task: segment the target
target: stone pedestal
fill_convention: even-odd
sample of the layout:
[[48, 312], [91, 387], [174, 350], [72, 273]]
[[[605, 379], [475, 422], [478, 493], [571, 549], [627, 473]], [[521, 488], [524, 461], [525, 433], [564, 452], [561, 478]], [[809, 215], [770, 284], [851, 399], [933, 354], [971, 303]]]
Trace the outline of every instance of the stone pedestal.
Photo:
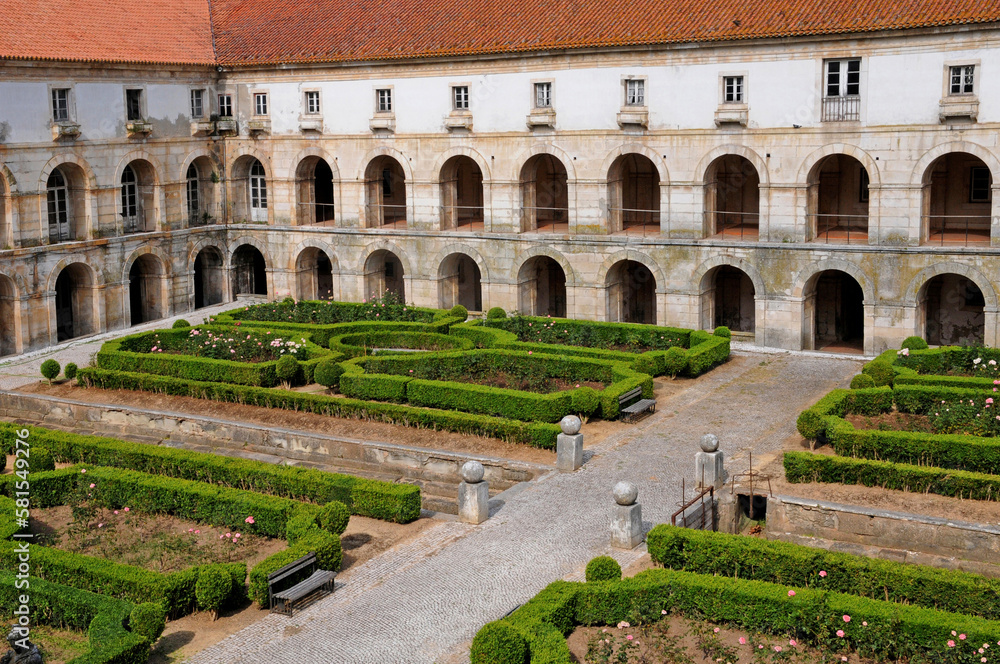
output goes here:
[[459, 471], [464, 481], [460, 483], [458, 493], [458, 515], [461, 522], [477, 525], [487, 520], [489, 513], [489, 499], [488, 482], [483, 481], [485, 470], [482, 464], [476, 461], [467, 461]]
[[695, 466], [695, 479], [700, 486], [706, 487], [713, 486], [718, 489], [722, 486], [725, 480], [724, 459], [723, 452], [719, 450], [719, 440], [714, 434], [707, 434], [701, 438], [700, 446], [702, 451], [696, 453]]
[[640, 544], [644, 538], [644, 534], [641, 515], [641, 506], [636, 503], [638, 492], [636, 486], [628, 482], [620, 482], [612, 489], [616, 504], [613, 508], [611, 522], [611, 546], [615, 548], [627, 549], [631, 550]]
[[583, 461], [583, 434], [568, 435], [564, 434], [557, 434], [557, 454], [556, 465], [559, 470], [563, 472], [571, 472], [581, 468]]

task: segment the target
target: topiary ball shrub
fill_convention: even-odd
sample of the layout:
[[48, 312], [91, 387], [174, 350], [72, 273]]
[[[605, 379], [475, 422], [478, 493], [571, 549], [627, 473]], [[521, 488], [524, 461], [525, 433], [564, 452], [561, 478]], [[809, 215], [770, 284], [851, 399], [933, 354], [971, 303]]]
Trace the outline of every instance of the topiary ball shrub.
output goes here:
[[505, 310], [499, 307], [494, 307], [489, 309], [487, 313], [487, 320], [500, 320], [508, 318]]
[[468, 316], [468, 312], [467, 308], [461, 305], [454, 305], [449, 311], [450, 316], [461, 317], [464, 321]]
[[731, 338], [731, 331], [728, 327], [724, 326], [717, 326], [713, 332], [714, 336], [725, 338]]
[[587, 582], [599, 581], [620, 580], [622, 577], [622, 571], [620, 565], [612, 558], [608, 556], [599, 556], [594, 558], [587, 564], [585, 573]]
[[179, 319], [173, 323], [172, 328], [175, 329], [190, 327], [192, 326], [187, 320]]
[[929, 348], [928, 343], [922, 338], [918, 336], [912, 336], [905, 338], [900, 347], [912, 350], [923, 350]]
[[574, 390], [571, 394], [571, 405], [573, 412], [582, 415], [590, 415], [597, 411], [600, 406], [600, 397], [597, 391], [590, 387], [584, 386]]
[[209, 566], [201, 570], [196, 583], [195, 590], [196, 599], [200, 609], [212, 612], [213, 621], [217, 619], [219, 610], [232, 590], [232, 577], [224, 568]]
[[64, 371], [64, 375], [67, 380], [72, 380], [77, 376], [78, 366], [74, 363], [70, 362], [65, 366]]
[[876, 387], [891, 386], [893, 382], [895, 374], [891, 365], [887, 362], [883, 360], [874, 360], [864, 365], [861, 373], [871, 376], [874, 381]]
[[30, 455], [29, 459], [31, 471], [35, 472], [46, 471], [50, 471], [55, 469], [55, 462], [52, 453], [46, 448], [33, 445], [30, 449]]
[[59, 374], [61, 370], [60, 364], [55, 359], [47, 359], [41, 365], [40, 370], [42, 375], [52, 384], [52, 382]]
[[314, 372], [314, 380], [319, 384], [330, 389], [334, 389], [339, 387], [339, 379], [344, 372], [344, 368], [332, 358], [321, 361], [317, 365]]
[[294, 298], [293, 298], [289, 296], [282, 299], [280, 303], [287, 305], [295, 305], [296, 302]]
[[275, 371], [278, 379], [282, 381], [284, 387], [288, 388], [299, 372], [299, 363], [292, 355], [284, 355], [278, 359], [275, 367]]
[[854, 376], [851, 381], [850, 386], [851, 389], [863, 389], [875, 387], [875, 382], [872, 376], [862, 373]]
[[670, 376], [671, 378], [675, 377], [681, 373], [687, 368], [688, 360], [687, 351], [681, 347], [675, 346], [668, 349], [664, 354], [664, 374]]
[[799, 432], [805, 439], [814, 440], [818, 438], [821, 434], [825, 432], [826, 426], [825, 418], [815, 411], [811, 409], [802, 412], [797, 419], [796, 425]]
[[337, 501], [331, 501], [324, 506], [322, 510], [318, 515], [318, 521], [320, 526], [331, 534], [339, 536], [345, 531], [350, 519], [350, 513], [347, 507], [344, 503]]
[[166, 617], [166, 612], [159, 602], [147, 602], [135, 606], [129, 617], [129, 631], [147, 640], [152, 644], [160, 637], [165, 627]]
[[526, 664], [529, 656], [528, 644], [522, 635], [510, 624], [501, 620], [488, 623], [481, 628], [473, 640], [470, 652], [470, 658], [471, 664]]

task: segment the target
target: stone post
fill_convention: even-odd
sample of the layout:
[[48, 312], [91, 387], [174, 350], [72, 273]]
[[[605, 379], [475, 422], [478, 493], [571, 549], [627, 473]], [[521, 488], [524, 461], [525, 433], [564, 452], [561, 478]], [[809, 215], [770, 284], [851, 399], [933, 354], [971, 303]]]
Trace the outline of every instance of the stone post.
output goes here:
[[695, 478], [700, 487], [706, 487], [713, 486], [717, 489], [721, 487], [725, 481], [724, 458], [723, 452], [719, 450], [719, 440], [714, 434], [706, 434], [700, 441], [702, 451], [696, 453], [695, 466]]
[[464, 481], [460, 483], [458, 493], [458, 515], [461, 522], [477, 525], [487, 520], [489, 513], [488, 503], [489, 499], [488, 482], [483, 481], [485, 470], [482, 464], [477, 461], [468, 461], [462, 466], [460, 473]]
[[583, 462], [583, 434], [579, 433], [582, 423], [580, 418], [575, 415], [567, 415], [559, 422], [563, 433], [557, 434], [557, 454], [556, 467], [563, 472], [572, 472], [580, 468]]
[[615, 548], [627, 549], [632, 550], [643, 541], [644, 537], [641, 514], [641, 506], [636, 503], [638, 492], [637, 486], [625, 481], [617, 483], [612, 491], [616, 504], [613, 508], [611, 524], [611, 546]]

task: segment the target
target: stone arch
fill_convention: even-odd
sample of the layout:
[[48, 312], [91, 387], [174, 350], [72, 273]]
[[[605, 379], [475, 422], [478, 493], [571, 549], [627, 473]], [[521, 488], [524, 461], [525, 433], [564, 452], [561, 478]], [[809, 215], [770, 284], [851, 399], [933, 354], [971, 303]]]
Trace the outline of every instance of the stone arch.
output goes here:
[[549, 247], [536, 245], [522, 251], [518, 253], [513, 262], [513, 267], [509, 275], [510, 283], [517, 283], [521, 268], [526, 262], [532, 258], [542, 256], [551, 258], [557, 262], [561, 267], [565, 275], [567, 288], [573, 288], [577, 285], [578, 277], [570, 261], [561, 253]]
[[414, 219], [415, 199], [413, 172], [408, 160], [401, 152], [390, 148], [380, 148], [370, 152], [360, 179], [363, 183], [364, 191], [361, 212], [364, 227], [373, 228], [398, 224], [406, 224]]
[[147, 246], [136, 250], [130, 257], [123, 281], [123, 293], [125, 304], [122, 310], [128, 313], [128, 325], [134, 325], [164, 318], [170, 315], [170, 264], [156, 251]]
[[748, 147], [734, 144], [726, 144], [712, 149], [702, 157], [691, 177], [692, 181], [696, 186], [704, 184], [705, 176], [709, 168], [717, 159], [730, 155], [742, 157], [751, 163], [756, 170], [759, 178], [760, 187], [764, 188], [770, 185], [769, 173], [766, 161], [755, 151]]
[[572, 156], [560, 148], [554, 145], [545, 143], [539, 143], [533, 145], [527, 149], [518, 154], [513, 163], [514, 169], [510, 175], [513, 182], [519, 181], [525, 163], [533, 157], [542, 154], [547, 154], [561, 161], [566, 170], [568, 182], [573, 183], [577, 180], [577, 176]]
[[[410, 269], [409, 262], [403, 252], [389, 242], [376, 242], [366, 248], [364, 259], [359, 271], [362, 276], [362, 286], [365, 300], [382, 297], [388, 292], [394, 293], [401, 301], [405, 302], [407, 293], [412, 294], [412, 287], [413, 275]], [[397, 273], [401, 271], [402, 275]]]
[[472, 256], [462, 251], [455, 251], [448, 254], [439, 262], [436, 277], [438, 285], [438, 292], [439, 308], [448, 309], [460, 304], [470, 311], [484, 311], [484, 303], [482, 283], [482, 269], [479, 262]]
[[963, 152], [977, 157], [989, 167], [995, 184], [1000, 182], [1000, 159], [990, 150], [977, 144], [966, 141], [955, 141], [935, 146], [922, 155], [917, 161], [911, 174], [910, 183], [913, 187], [922, 187], [929, 168], [937, 159], [951, 153], [959, 153]]
[[[341, 216], [341, 186], [339, 165], [334, 157], [321, 148], [313, 146], [300, 151], [293, 160], [291, 169], [294, 179], [294, 188], [295, 204], [294, 217], [298, 225], [304, 225], [327, 222], [332, 223]], [[321, 181], [318, 170], [321, 163], [329, 172], [329, 185]]]
[[19, 193], [17, 180], [13, 173], [6, 164], [0, 162], [0, 183], [5, 188], [7, 195], [15, 195]]
[[[176, 174], [178, 182], [184, 182], [186, 179], [187, 172], [191, 164], [196, 160], [200, 158], [205, 158], [209, 160], [215, 168], [221, 171], [222, 167], [217, 154], [212, 150], [205, 148], [199, 148], [188, 153], [182, 162], [179, 170]], [[219, 175], [221, 179], [221, 173]]]
[[695, 270], [692, 276], [691, 283], [693, 287], [698, 288], [708, 273], [718, 267], [728, 266], [736, 268], [746, 273], [753, 283], [756, 293], [761, 297], [768, 292], [762, 276], [755, 266], [748, 261], [739, 257], [721, 255], [723, 256], [714, 256], [701, 263]]
[[129, 273], [132, 267], [133, 263], [143, 255], [152, 254], [160, 261], [164, 268], [164, 273], [169, 277], [172, 273], [172, 265], [170, 256], [160, 248], [152, 245], [144, 245], [137, 248], [130, 253], [124, 262], [121, 277], [123, 282], [127, 281]]
[[299, 300], [308, 300], [323, 299], [338, 300], [340, 295], [339, 263], [331, 247], [323, 242], [307, 239], [297, 245], [290, 255], [289, 273], [294, 275], [295, 298]]
[[868, 172], [870, 187], [878, 187], [881, 183], [878, 162], [867, 152], [856, 146], [840, 143], [826, 145], [810, 153], [803, 161], [796, 176], [796, 184], [803, 186], [807, 184], [814, 168], [825, 158], [832, 155], [841, 154], [852, 157], [860, 162]]
[[[50, 243], [57, 242], [87, 239], [98, 220], [97, 201], [95, 194], [98, 184], [93, 170], [86, 161], [74, 154], [61, 153], [52, 157], [42, 169], [38, 190], [39, 218], [42, 222], [42, 235], [48, 237]], [[64, 212], [50, 215], [48, 199], [51, 196], [60, 202], [55, 205]], [[48, 185], [50, 177], [57, 168], [61, 177], [53, 177], [53, 181], [62, 181], [50, 191]]]
[[762, 305], [765, 292], [763, 281], [758, 271], [745, 260], [728, 256], [716, 256], [702, 263], [695, 271], [692, 278], [692, 284], [696, 288], [699, 299], [699, 321], [702, 329], [713, 329], [718, 326], [725, 326], [734, 332], [754, 333], [763, 321], [764, 309]]
[[225, 248], [210, 240], [206, 239], [196, 243], [191, 251], [188, 264], [192, 266], [191, 272], [190, 307], [196, 309], [224, 302], [228, 296], [229, 280], [224, 277], [229, 268], [230, 254]]
[[105, 283], [102, 272], [88, 261], [87, 257], [83, 254], [72, 254], [61, 259], [50, 271], [45, 283], [45, 289], [49, 292], [54, 291], [55, 287], [55, 282], [60, 272], [69, 265], [79, 263], [84, 264], [94, 274], [94, 285], [97, 287], [104, 287]]
[[488, 160], [479, 152], [473, 148], [466, 146], [456, 146], [448, 149], [438, 155], [433, 168], [431, 179], [438, 178], [444, 166], [452, 157], [463, 156], [471, 158], [479, 167], [482, 174], [484, 186], [492, 182], [492, 178], [491, 169]]
[[998, 306], [998, 299], [997, 294], [990, 280], [980, 271], [970, 266], [952, 262], [934, 264], [923, 269], [912, 278], [903, 294], [903, 303], [907, 306], [915, 306], [918, 302], [919, 293], [926, 283], [935, 277], [947, 274], [958, 274], [968, 279], [977, 285], [983, 294], [986, 307], [995, 310]]
[[113, 182], [117, 184], [121, 182], [122, 174], [126, 166], [132, 162], [139, 160], [148, 162], [151, 167], [155, 185], [160, 185], [165, 171], [163, 166], [159, 159], [147, 151], [142, 149], [136, 149], [127, 153], [119, 159], [116, 168]]
[[402, 152], [390, 146], [378, 146], [369, 151], [361, 160], [361, 166], [356, 175], [356, 180], [363, 182], [365, 181], [368, 168], [371, 162], [381, 156], [387, 156], [396, 160], [400, 165], [404, 173], [407, 182], [412, 183], [414, 179], [414, 175], [410, 161]]
[[661, 188], [670, 184], [670, 176], [669, 169], [663, 156], [656, 151], [644, 145], [636, 143], [625, 143], [616, 147], [609, 152], [602, 163], [600, 171], [601, 176], [606, 178], [615, 162], [621, 157], [630, 154], [639, 154], [649, 159], [656, 167]]
[[73, 153], [60, 152], [52, 156], [41, 169], [38, 184], [38, 191], [45, 191], [48, 179], [52, 171], [56, 168], [64, 164], [72, 164], [80, 168], [85, 176], [88, 193], [98, 188], [98, 182], [95, 172], [86, 160]]
[[661, 178], [663, 171], [657, 161], [640, 152], [629, 151], [620, 155], [611, 162], [604, 174], [606, 184], [607, 226], [607, 233], [634, 232], [634, 228], [639, 228], [644, 236], [647, 226], [654, 227], [654, 232], [659, 233], [665, 209], [663, 202], [669, 189]]
[[24, 291], [18, 287], [17, 280], [5, 274], [0, 273], [0, 356], [8, 356], [23, 352], [23, 341], [21, 325], [21, 295]]
[[311, 238], [306, 238], [300, 242], [290, 251], [287, 266], [288, 270], [294, 270], [297, 262], [297, 258], [302, 251], [311, 248], [320, 250], [327, 254], [331, 261], [334, 270], [334, 274], [340, 274], [340, 261], [336, 254], [332, 245], [324, 241]]
[[264, 168], [269, 180], [274, 178], [274, 173], [270, 158], [265, 154], [252, 146], [242, 145], [235, 149], [229, 157], [227, 168], [227, 173], [230, 179], [235, 178], [234, 170], [238, 162], [246, 157], [252, 157], [258, 160]]
[[[272, 205], [274, 173], [268, 160], [263, 159], [259, 152], [248, 147], [237, 151], [243, 153], [231, 159], [228, 180], [230, 193], [228, 199], [235, 221], [246, 220], [259, 223], [269, 223], [272, 218]], [[258, 163], [263, 173], [261, 182], [261, 174], [256, 172]]]
[[47, 281], [51, 286], [50, 334], [51, 343], [56, 343], [101, 332], [102, 328], [102, 311], [100, 296], [103, 286], [100, 271], [96, 269], [80, 256], [69, 256], [60, 261], [51, 272]]
[[666, 278], [656, 261], [646, 254], [630, 249], [617, 252], [606, 258], [599, 270], [596, 282], [599, 287], [603, 287], [607, 280], [608, 272], [618, 263], [622, 261], [631, 261], [639, 263], [648, 268], [653, 275], [657, 283], [656, 290], [657, 293], [664, 293], [667, 291], [666, 284]]
[[17, 183], [13, 174], [5, 164], [0, 163], [0, 246], [14, 247], [16, 243], [14, 230], [18, 221], [17, 211], [13, 201], [17, 194]]
[[371, 255], [379, 251], [386, 251], [395, 255], [399, 260], [403, 268], [405, 277], [411, 280], [414, 274], [412, 266], [404, 251], [397, 245], [391, 241], [379, 240], [374, 242], [367, 244], [361, 252], [361, 259], [355, 268], [356, 274], [364, 274], [366, 265]]
[[251, 245], [260, 251], [268, 267], [269, 272], [277, 263], [268, 249], [266, 244], [254, 236], [246, 235], [240, 235], [229, 242], [230, 252], [230, 257], [241, 245]]
[[854, 278], [862, 288], [864, 295], [864, 304], [874, 304], [874, 284], [865, 272], [856, 265], [842, 259], [828, 258], [819, 262], [814, 263], [797, 273], [793, 281], [792, 296], [798, 298], [803, 297], [809, 283], [815, 277], [823, 272], [833, 270], [844, 272]]
[[187, 265], [193, 265], [198, 254], [204, 249], [210, 247], [215, 249], [221, 253], [224, 258], [226, 267], [228, 268], [228, 259], [230, 252], [227, 245], [225, 243], [213, 238], [201, 238], [192, 243], [187, 253], [188, 260]]
[[273, 288], [271, 282], [271, 273], [273, 266], [268, 255], [263, 251], [259, 245], [251, 242], [236, 242], [230, 258], [231, 291], [235, 297], [242, 295], [268, 295], [273, 293]]
[[442, 250], [437, 253], [434, 259], [429, 265], [434, 270], [439, 269], [433, 266], [440, 266], [447, 257], [453, 254], [465, 254], [476, 263], [481, 273], [481, 278], [484, 283], [490, 283], [490, 271], [488, 263], [479, 251], [466, 244], [460, 243], [447, 244]]

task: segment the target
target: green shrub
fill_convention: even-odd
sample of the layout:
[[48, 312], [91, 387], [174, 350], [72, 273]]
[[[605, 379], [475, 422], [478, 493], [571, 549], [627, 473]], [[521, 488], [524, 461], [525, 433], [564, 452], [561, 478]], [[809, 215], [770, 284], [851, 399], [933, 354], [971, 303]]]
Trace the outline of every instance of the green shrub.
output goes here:
[[461, 305], [454, 305], [449, 311], [449, 315], [454, 317], [459, 318], [463, 321], [467, 319], [468, 315], [468, 311], [467, 308]]
[[927, 342], [922, 338], [918, 336], [912, 336], [905, 338], [901, 345], [901, 348], [905, 348], [911, 350], [925, 350], [929, 348]]
[[488, 311], [486, 316], [487, 320], [502, 320], [508, 318], [505, 310], [499, 307], [491, 307]]
[[50, 471], [55, 470], [55, 462], [52, 453], [47, 449], [33, 444], [30, 449], [30, 468], [32, 472]]
[[317, 365], [314, 374], [314, 380], [319, 384], [330, 389], [338, 387], [340, 378], [344, 371], [344, 367], [333, 358], [320, 361]]
[[851, 389], [863, 389], [875, 387], [875, 380], [871, 375], [862, 373], [854, 376], [851, 381], [850, 386]]
[[196, 596], [198, 605], [200, 609], [213, 612], [213, 620], [217, 618], [218, 612], [232, 591], [232, 577], [223, 570], [212, 567], [203, 571], [199, 576], [196, 585]]
[[342, 552], [340, 538], [317, 528], [293, 545], [266, 558], [252, 568], [249, 575], [248, 596], [261, 607], [268, 607], [269, 598], [267, 576], [275, 571], [312, 552], [317, 554], [317, 564], [319, 568], [334, 571], [339, 570], [342, 562]]
[[800, 434], [807, 440], [814, 440], [820, 437], [826, 430], [826, 419], [816, 409], [808, 409], [800, 414], [797, 419], [796, 426]]
[[622, 570], [619, 564], [612, 558], [608, 556], [599, 556], [594, 558], [586, 565], [585, 576], [587, 582], [599, 581], [620, 580], [622, 577]]
[[166, 613], [161, 604], [157, 602], [147, 602], [135, 606], [129, 617], [129, 630], [153, 644], [159, 639], [165, 627]]
[[507, 622], [501, 620], [486, 624], [476, 635], [471, 645], [470, 658], [472, 664], [527, 664], [529, 656], [528, 645], [524, 637], [513, 627]]
[[78, 370], [77, 364], [71, 362], [67, 363], [64, 369], [64, 375], [67, 380], [72, 380], [76, 377]]
[[877, 359], [867, 363], [863, 366], [862, 373], [871, 376], [874, 381], [876, 387], [891, 386], [895, 375], [892, 366], [888, 362]]
[[714, 336], [728, 339], [731, 338], [731, 331], [728, 327], [724, 326], [717, 326], [713, 332]]
[[655, 359], [647, 355], [641, 355], [632, 363], [631, 367], [634, 371], [652, 376], [658, 375]]
[[60, 364], [55, 359], [48, 359], [41, 363], [40, 371], [43, 376], [52, 384], [52, 382], [59, 374], [61, 370]]
[[685, 349], [675, 346], [665, 351], [663, 358], [664, 362], [663, 374], [672, 378], [682, 373], [687, 368], [688, 362], [688, 354]]
[[187, 320], [183, 319], [177, 319], [172, 325], [172, 329], [176, 329], [185, 328], [191, 327], [191, 324]]
[[275, 371], [277, 378], [283, 382], [288, 387], [298, 374], [300, 369], [299, 363], [292, 355], [284, 355], [277, 360], [275, 367]]
[[573, 411], [578, 414], [588, 416], [596, 412], [600, 406], [600, 398], [599, 394], [595, 389], [585, 386], [577, 388], [571, 392], [571, 406]]
[[294, 545], [310, 532], [318, 527], [318, 511], [315, 506], [309, 505], [295, 510], [288, 519], [286, 524], [285, 537], [290, 545]]
[[317, 517], [320, 527], [337, 536], [341, 535], [346, 529], [348, 525], [350, 517], [350, 512], [344, 504], [338, 501], [331, 501], [322, 508]]

